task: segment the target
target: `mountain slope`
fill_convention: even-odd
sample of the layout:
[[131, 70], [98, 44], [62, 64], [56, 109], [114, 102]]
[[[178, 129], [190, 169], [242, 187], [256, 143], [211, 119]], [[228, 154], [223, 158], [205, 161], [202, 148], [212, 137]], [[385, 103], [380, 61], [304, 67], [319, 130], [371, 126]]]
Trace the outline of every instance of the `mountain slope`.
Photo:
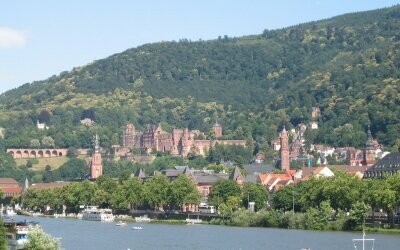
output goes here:
[[[400, 133], [400, 79], [400, 6], [345, 15], [277, 30], [265, 31], [259, 35], [236, 38], [225, 37], [210, 41], [193, 41], [166, 42], [143, 45], [61, 74], [39, 82], [35, 82], [7, 92], [0, 96], [1, 113], [0, 118], [4, 127], [9, 128], [25, 129], [33, 126], [41, 109], [51, 112], [51, 118], [48, 122], [54, 129], [47, 134], [54, 136], [58, 146], [85, 146], [88, 142], [79, 138], [69, 141], [60, 135], [83, 130], [79, 122], [85, 109], [94, 108], [96, 116], [97, 129], [103, 131], [105, 145], [118, 142], [119, 128], [129, 121], [140, 128], [149, 123], [162, 122], [165, 128], [188, 126], [193, 129], [208, 130], [216, 118], [225, 126], [227, 138], [246, 138], [264, 142], [275, 138], [282, 125], [292, 127], [311, 120], [310, 113], [313, 106], [319, 106], [322, 112], [319, 131], [307, 134], [309, 141], [340, 146], [352, 145], [361, 147], [366, 138], [366, 126], [371, 122], [372, 134], [387, 146], [394, 146]], [[23, 132], [24, 138], [17, 142], [10, 140], [11, 134], [6, 137], [5, 146], [25, 145], [32, 139], [37, 137], [39, 133]]]

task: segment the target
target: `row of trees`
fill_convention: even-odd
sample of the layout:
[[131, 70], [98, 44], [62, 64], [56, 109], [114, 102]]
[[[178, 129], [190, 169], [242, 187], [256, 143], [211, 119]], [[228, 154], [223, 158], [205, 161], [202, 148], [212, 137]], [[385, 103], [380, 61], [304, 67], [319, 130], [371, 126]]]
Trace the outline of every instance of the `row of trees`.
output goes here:
[[301, 182], [295, 185], [290, 185], [282, 188], [275, 192], [272, 197], [272, 206], [276, 209], [285, 211], [306, 212], [311, 209], [316, 209], [321, 208], [321, 204], [329, 205], [334, 212], [338, 214], [342, 211], [346, 212], [353, 211], [373, 211], [378, 208], [386, 211], [389, 217], [392, 217], [397, 207], [400, 203], [400, 174], [393, 175], [383, 179], [371, 179], [361, 180], [354, 176], [345, 174], [340, 172], [336, 172], [334, 177], [330, 178], [311, 178], [310, 180]]
[[[141, 207], [145, 207], [157, 210], [162, 208], [167, 205], [173, 208], [178, 208], [185, 204], [199, 204], [201, 196], [196, 187], [185, 175], [181, 175], [171, 183], [164, 175], [155, 175], [145, 182], [135, 177], [125, 180], [118, 184], [111, 178], [103, 175], [97, 179], [95, 183], [87, 181], [79, 182], [73, 182], [61, 189], [54, 189], [42, 190], [30, 189], [22, 195], [21, 200], [25, 208], [44, 211], [47, 205], [57, 211], [61, 211], [65, 205], [67, 212], [78, 212], [81, 205], [96, 205], [102, 207], [111, 207], [115, 210], [125, 212], [129, 209]], [[18, 200], [13, 202], [19, 202]]]
[[[170, 182], [164, 175], [156, 174], [144, 182], [136, 177], [121, 181], [118, 185], [111, 177], [102, 175], [94, 184], [88, 181], [78, 182], [74, 182], [61, 189], [54, 189], [42, 190], [30, 189], [22, 195], [21, 200], [15, 199], [14, 202], [22, 202], [25, 208], [44, 211], [47, 205], [57, 211], [61, 211], [65, 205], [68, 212], [78, 212], [81, 205], [96, 205], [102, 207], [111, 207], [116, 210], [121, 212], [125, 212], [129, 209], [142, 208], [148, 208], [156, 210], [171, 209], [180, 209], [182, 205], [189, 204], [199, 204], [202, 199], [201, 195], [192, 181], [184, 175], [179, 175], [175, 180]], [[268, 195], [266, 190], [262, 185], [253, 183], [247, 184], [243, 187], [239, 186], [235, 181], [227, 180], [222, 180], [215, 184], [209, 196], [209, 204], [219, 207], [222, 215], [227, 216], [241, 207], [247, 207], [249, 201], [255, 202], [255, 208], [258, 210], [266, 207]]]

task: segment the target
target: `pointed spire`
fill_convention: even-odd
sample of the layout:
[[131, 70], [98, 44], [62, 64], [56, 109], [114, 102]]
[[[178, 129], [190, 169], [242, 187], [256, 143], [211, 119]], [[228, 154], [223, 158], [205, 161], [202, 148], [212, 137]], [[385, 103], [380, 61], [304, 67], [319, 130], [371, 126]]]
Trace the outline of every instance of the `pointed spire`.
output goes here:
[[141, 179], [145, 179], [146, 177], [144, 170], [142, 168], [138, 168], [134, 174], [134, 177], [137, 177]]
[[368, 133], [367, 131], [368, 135], [368, 140], [372, 140], [371, 141], [373, 140], [372, 135], [370, 128], [370, 126], [368, 123]]
[[368, 148], [372, 148], [373, 146], [373, 139], [372, 134], [370, 129], [370, 125], [368, 123], [368, 129], [367, 133], [368, 137], [366, 143], [366, 147]]
[[26, 176], [23, 192], [24, 190], [24, 192], [28, 190], [29, 186], [29, 182], [27, 177]]
[[96, 133], [96, 134], [94, 138], [94, 143], [93, 141], [94, 145], [94, 149], [95, 153], [99, 153], [100, 151], [99, 140], [97, 132]]

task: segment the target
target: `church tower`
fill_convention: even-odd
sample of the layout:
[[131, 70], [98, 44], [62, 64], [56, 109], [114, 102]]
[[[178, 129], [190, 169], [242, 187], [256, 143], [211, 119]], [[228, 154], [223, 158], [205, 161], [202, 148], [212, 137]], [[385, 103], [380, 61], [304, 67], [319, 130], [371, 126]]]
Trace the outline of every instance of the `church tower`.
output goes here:
[[100, 176], [102, 175], [102, 160], [100, 152], [99, 141], [98, 136], [96, 133], [94, 140], [94, 152], [90, 161], [90, 178], [92, 179], [96, 179]]
[[288, 133], [284, 127], [280, 134], [281, 152], [281, 170], [286, 171], [286, 170], [290, 170], [289, 148], [289, 142]]
[[370, 166], [374, 164], [375, 162], [375, 150], [374, 146], [373, 139], [370, 129], [370, 127], [368, 124], [368, 137], [365, 146], [363, 154], [363, 161], [362, 165], [365, 166]]

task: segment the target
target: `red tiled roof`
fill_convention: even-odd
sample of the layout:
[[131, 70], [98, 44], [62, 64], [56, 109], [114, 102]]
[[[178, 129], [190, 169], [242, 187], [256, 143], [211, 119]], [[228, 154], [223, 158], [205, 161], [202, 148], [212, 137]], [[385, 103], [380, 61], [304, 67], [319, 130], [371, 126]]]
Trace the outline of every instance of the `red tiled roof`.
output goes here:
[[18, 186], [19, 187], [1, 187], [1, 189], [5, 194], [6, 197], [13, 197], [13, 196], [21, 194], [22, 190], [22, 188]]
[[17, 181], [15, 179], [11, 178], [0, 178], [0, 186], [4, 186], [9, 185], [7, 186], [14, 185], [19, 185]]

